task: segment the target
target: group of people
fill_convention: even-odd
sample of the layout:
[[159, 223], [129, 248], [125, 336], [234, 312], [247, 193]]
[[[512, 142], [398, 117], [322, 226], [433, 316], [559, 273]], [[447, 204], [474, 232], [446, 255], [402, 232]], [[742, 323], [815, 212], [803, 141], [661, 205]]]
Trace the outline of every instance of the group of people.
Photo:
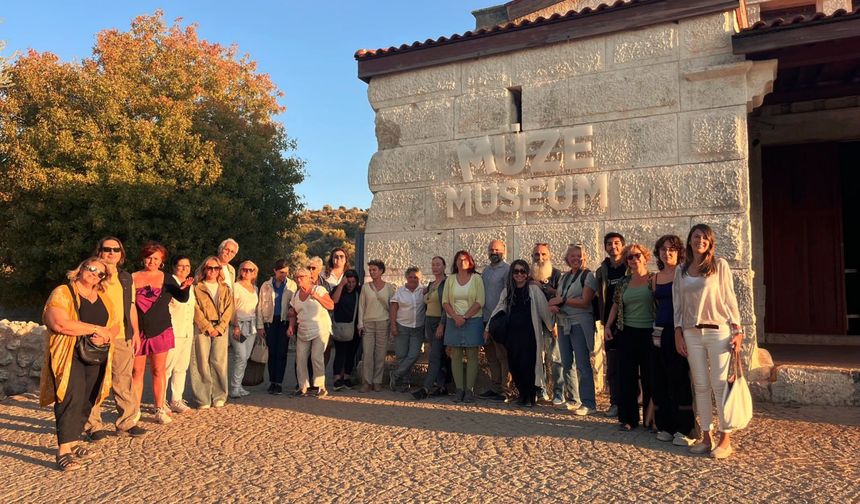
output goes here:
[[[445, 257], [433, 256], [426, 285], [417, 266], [408, 267], [402, 287], [384, 281], [385, 263], [377, 258], [367, 263], [368, 281], [363, 284], [343, 248], [332, 249], [326, 262], [315, 256], [291, 275], [286, 259], [275, 260], [272, 276], [258, 286], [258, 266], [243, 260], [237, 270], [231, 265], [240, 245], [229, 238], [193, 272], [190, 258], [178, 254], [170, 259], [171, 274], [164, 271], [169, 252], [157, 242], [146, 243], [140, 254], [142, 268], [133, 274], [123, 271], [126, 249], [116, 236], [101, 239], [93, 255], [68, 273], [69, 282], [54, 289], [43, 310], [49, 337], [41, 383], [41, 405], [54, 404], [58, 440], [57, 465], [62, 470], [73, 470], [94, 453], [79, 442], [83, 432], [91, 442], [107, 437], [99, 406], [112, 390], [117, 405], [116, 434], [142, 437], [140, 402], [147, 359], [151, 370], [156, 422], [164, 424], [191, 409], [185, 398], [186, 373], [190, 374], [192, 406], [202, 409], [223, 407], [229, 398], [246, 397], [243, 380], [254, 345], [267, 346], [268, 393], [282, 395], [290, 341], [295, 341], [295, 396], [327, 396], [325, 371], [333, 351], [334, 390], [350, 388], [358, 364], [360, 392], [382, 391], [389, 342], [393, 339], [396, 361], [388, 376], [389, 389], [410, 392], [415, 400], [454, 393], [454, 402], [471, 403], [480, 398], [533, 407], [539, 398], [581, 416], [597, 413], [593, 357], [604, 341], [611, 406], [603, 414], [617, 418], [621, 429], [630, 431], [641, 423], [656, 432], [657, 439], [688, 447], [691, 452], [723, 458], [731, 454], [730, 433], [719, 404], [726, 384], [731, 353], [740, 351], [743, 335], [729, 264], [715, 256], [714, 234], [706, 224], [691, 228], [685, 246], [677, 235], [660, 236], [653, 249], [659, 271], [651, 273], [647, 267], [652, 251], [613, 232], [603, 238], [607, 256], [593, 272], [583, 245], [570, 244], [564, 258], [568, 271], [554, 268], [548, 243], [535, 243], [530, 264], [520, 259], [507, 263], [505, 242], [494, 240], [487, 245], [489, 263], [479, 274], [473, 256], [463, 249], [455, 254], [449, 272]], [[490, 388], [475, 396], [481, 348], [490, 370]], [[421, 384], [411, 384], [413, 366], [426, 348], [429, 368]], [[713, 426], [711, 394], [717, 398], [718, 426]], [[228, 344], [232, 349], [232, 366], [228, 366]]]

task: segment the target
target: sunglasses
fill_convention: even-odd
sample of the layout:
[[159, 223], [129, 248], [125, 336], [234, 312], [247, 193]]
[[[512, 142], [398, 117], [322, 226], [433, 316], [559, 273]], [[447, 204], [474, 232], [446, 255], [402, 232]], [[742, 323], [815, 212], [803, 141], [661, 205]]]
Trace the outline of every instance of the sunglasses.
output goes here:
[[107, 274], [103, 271], [94, 266], [90, 265], [86, 265], [83, 269], [98, 276], [99, 279], [103, 279], [105, 278]]
[[523, 269], [517, 268], [515, 269], [513, 269], [513, 274], [526, 274], [529, 272]]
[[316, 270], [319, 268], [315, 266], [309, 266], [308, 269], [312, 271]]
[[112, 253], [110, 252], [117, 253], [121, 253], [123, 248], [119, 247], [109, 247], [103, 246], [101, 247], [100, 247], [99, 251], [103, 253]]
[[642, 256], [642, 254], [640, 253], [632, 253], [627, 256], [627, 261], [634, 260], [639, 260]]
[[204, 269], [207, 271], [216, 271], [222, 269], [220, 266], [206, 266]]
[[252, 272], [256, 271], [255, 269], [251, 268], [241, 268], [240, 271], [243, 272]]

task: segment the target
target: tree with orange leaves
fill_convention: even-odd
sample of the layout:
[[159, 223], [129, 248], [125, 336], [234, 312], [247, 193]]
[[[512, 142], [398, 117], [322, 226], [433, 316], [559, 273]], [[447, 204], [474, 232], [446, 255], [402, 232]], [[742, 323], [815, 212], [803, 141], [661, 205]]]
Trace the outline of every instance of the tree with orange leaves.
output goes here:
[[293, 188], [304, 178], [304, 162], [286, 154], [296, 147], [275, 116], [285, 109], [277, 102], [282, 93], [248, 56], [238, 56], [237, 49], [199, 39], [196, 26], [166, 25], [161, 11], [134, 19], [130, 31], [106, 30], [98, 33], [92, 56], [80, 62], [61, 62], [56, 55], [31, 51], [17, 58], [6, 70], [11, 85], [0, 90], [0, 217], [5, 224], [0, 231], [0, 300], [5, 306], [38, 304], [51, 287], [62, 281], [64, 272], [92, 251], [95, 241], [105, 234], [120, 236], [132, 257], [147, 239], [162, 241], [169, 249], [199, 259], [210, 253], [228, 235], [241, 243], [240, 256], [268, 264], [302, 205]]

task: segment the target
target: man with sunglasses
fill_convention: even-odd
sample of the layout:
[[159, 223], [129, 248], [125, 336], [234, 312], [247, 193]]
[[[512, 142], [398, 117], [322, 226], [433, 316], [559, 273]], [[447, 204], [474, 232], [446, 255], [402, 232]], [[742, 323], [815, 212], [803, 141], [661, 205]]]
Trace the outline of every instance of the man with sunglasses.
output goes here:
[[[625, 275], [627, 267], [622, 261], [622, 254], [625, 244], [625, 237], [616, 231], [605, 234], [604, 241], [604, 246], [607, 256], [595, 273], [598, 288], [596, 292], [600, 314], [600, 325], [605, 326], [613, 304], [615, 287]], [[615, 417], [618, 413], [617, 401], [618, 393], [618, 359], [617, 352], [614, 346], [614, 342], [610, 341], [605, 345], [606, 363], [606, 374], [610, 395], [610, 407], [606, 413], [606, 417]]]
[[[132, 371], [135, 352], [140, 343], [137, 314], [134, 304], [133, 282], [131, 274], [119, 268], [125, 261], [126, 255], [121, 241], [117, 237], [109, 236], [99, 240], [94, 253], [106, 264], [110, 278], [105, 283], [105, 292], [116, 312], [113, 317], [120, 322], [119, 337], [114, 339], [111, 367], [111, 386], [116, 404], [118, 416], [114, 424], [118, 435], [142, 436], [147, 432], [137, 425], [140, 415], [140, 405], [132, 391]], [[94, 406], [91, 411], [85, 430], [90, 440], [94, 442], [104, 439], [108, 434], [103, 425], [101, 418], [101, 406]]]

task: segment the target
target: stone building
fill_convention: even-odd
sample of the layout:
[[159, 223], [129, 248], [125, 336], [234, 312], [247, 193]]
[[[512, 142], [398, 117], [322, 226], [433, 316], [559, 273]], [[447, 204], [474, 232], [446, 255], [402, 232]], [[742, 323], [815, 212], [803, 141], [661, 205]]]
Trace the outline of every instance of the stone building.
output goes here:
[[601, 240], [605, 232], [616, 231], [649, 246], [665, 232], [685, 237], [692, 223], [707, 222], [717, 233], [718, 253], [730, 262], [750, 346], [757, 341], [858, 344], [858, 254], [848, 217], [856, 212], [860, 130], [860, 17], [851, 1], [739, 0], [627, 0], [604, 5], [597, 0], [516, 0], [475, 12], [477, 29], [461, 34], [385, 49], [357, 51], [358, 76], [368, 83], [368, 99], [376, 114], [377, 151], [370, 160], [368, 182], [374, 195], [365, 236], [365, 256], [385, 259], [391, 280], [399, 281], [405, 267], [414, 264], [429, 269], [430, 257], [467, 249], [483, 262], [487, 243], [495, 237], [507, 241], [509, 258], [527, 258], [535, 242], [549, 242], [558, 264], [568, 243], [584, 243], [594, 267], [604, 256]]

